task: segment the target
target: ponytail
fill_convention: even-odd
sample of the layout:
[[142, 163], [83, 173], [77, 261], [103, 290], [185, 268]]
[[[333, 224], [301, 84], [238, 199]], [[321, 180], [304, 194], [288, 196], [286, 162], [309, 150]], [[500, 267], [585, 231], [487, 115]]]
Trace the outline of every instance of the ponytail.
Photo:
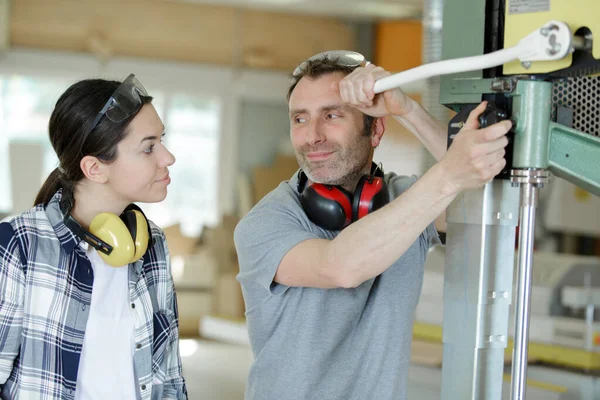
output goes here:
[[59, 168], [55, 168], [50, 174], [42, 186], [37, 195], [34, 202], [34, 206], [40, 204], [47, 204], [58, 190], [61, 188], [71, 189], [68, 184], [66, 179], [64, 175]]

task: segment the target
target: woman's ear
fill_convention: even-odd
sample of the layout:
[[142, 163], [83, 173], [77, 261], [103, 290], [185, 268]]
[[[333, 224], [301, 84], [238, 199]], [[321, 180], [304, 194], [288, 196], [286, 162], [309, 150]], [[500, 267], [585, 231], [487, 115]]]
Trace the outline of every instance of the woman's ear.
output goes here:
[[80, 167], [85, 177], [90, 180], [97, 183], [106, 183], [108, 180], [108, 171], [105, 164], [97, 158], [93, 156], [84, 156], [80, 162]]

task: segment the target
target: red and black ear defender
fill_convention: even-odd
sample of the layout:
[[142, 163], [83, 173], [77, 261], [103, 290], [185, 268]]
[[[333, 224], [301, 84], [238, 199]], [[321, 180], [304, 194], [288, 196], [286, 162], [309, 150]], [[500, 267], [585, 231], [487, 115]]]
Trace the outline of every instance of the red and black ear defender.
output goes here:
[[74, 202], [67, 196], [62, 196], [60, 204], [61, 210], [64, 216], [63, 221], [68, 228], [77, 236], [89, 244], [97, 250], [100, 257], [109, 265], [116, 267], [124, 266], [136, 261], [143, 257], [147, 250], [153, 243], [150, 227], [146, 217], [142, 210], [134, 204], [128, 205], [121, 215], [108, 212], [101, 213], [94, 217], [90, 224], [89, 230], [84, 228], [70, 214]]
[[389, 193], [384, 178], [383, 170], [373, 162], [370, 175], [361, 177], [353, 194], [342, 187], [317, 183], [313, 183], [307, 186], [308, 178], [301, 169], [299, 172], [297, 189], [300, 195], [300, 201], [304, 211], [312, 222], [321, 227], [328, 230], [340, 230], [357, 220], [382, 207], [389, 202]]

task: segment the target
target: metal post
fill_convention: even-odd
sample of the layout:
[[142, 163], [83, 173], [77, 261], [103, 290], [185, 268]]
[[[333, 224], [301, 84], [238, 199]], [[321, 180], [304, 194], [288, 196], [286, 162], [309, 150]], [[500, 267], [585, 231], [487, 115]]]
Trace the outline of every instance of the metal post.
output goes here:
[[516, 400], [524, 399], [527, 366], [530, 310], [533, 240], [535, 221], [535, 209], [539, 190], [531, 184], [523, 184], [520, 189], [521, 200], [520, 209], [520, 225], [519, 236], [517, 293], [515, 321], [515, 329], [512, 370], [512, 380], [511, 399]]
[[520, 186], [520, 207], [518, 259], [518, 268], [517, 275], [515, 325], [511, 383], [511, 400], [524, 400], [526, 387], [530, 310], [531, 284], [535, 220], [535, 215], [538, 199], [539, 189], [547, 180], [547, 171], [538, 169], [511, 170], [511, 180], [515, 186]]

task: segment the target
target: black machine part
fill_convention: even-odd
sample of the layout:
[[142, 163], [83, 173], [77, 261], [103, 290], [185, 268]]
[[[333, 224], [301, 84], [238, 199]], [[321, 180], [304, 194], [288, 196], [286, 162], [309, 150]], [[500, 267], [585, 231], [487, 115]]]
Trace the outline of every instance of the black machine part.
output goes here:
[[[511, 98], [500, 94], [483, 95], [483, 100], [489, 101], [485, 111], [479, 117], [478, 119], [481, 129], [496, 123], [510, 118], [510, 112], [512, 104]], [[448, 148], [450, 147], [454, 139], [467, 120], [470, 112], [478, 106], [478, 104], [465, 104], [450, 121], [448, 127]], [[508, 144], [506, 147], [506, 153], [505, 157], [507, 161], [506, 166], [494, 179], [510, 179], [510, 170], [512, 167], [512, 158], [514, 142], [514, 126], [507, 134]]]

